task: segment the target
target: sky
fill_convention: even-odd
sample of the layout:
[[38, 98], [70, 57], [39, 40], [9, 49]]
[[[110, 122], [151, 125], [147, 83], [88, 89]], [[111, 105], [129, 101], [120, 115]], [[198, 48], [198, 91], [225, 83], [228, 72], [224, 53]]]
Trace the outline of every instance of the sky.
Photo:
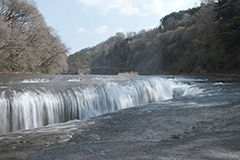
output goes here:
[[47, 25], [55, 29], [55, 30], [62, 40], [70, 50], [68, 54], [72, 54], [85, 48], [92, 47], [114, 35], [118, 32], [122, 32], [126, 34], [128, 32], [138, 32], [144, 29], [147, 30], [158, 27], [160, 19], [173, 12], [187, 9], [199, 6], [201, 0], [34, 0], [37, 7], [45, 19]]

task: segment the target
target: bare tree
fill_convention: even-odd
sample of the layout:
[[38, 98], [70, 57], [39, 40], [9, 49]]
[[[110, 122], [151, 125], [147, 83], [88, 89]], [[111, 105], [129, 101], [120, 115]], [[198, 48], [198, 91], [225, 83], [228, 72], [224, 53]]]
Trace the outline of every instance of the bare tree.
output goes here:
[[[12, 67], [12, 71], [20, 70], [34, 72], [39, 72], [43, 71], [47, 73], [52, 66], [60, 66], [61, 70], [64, 70], [60, 63], [67, 67], [66, 64], [66, 54], [68, 50], [59, 37], [52, 28], [48, 27], [45, 22], [43, 17], [35, 6], [33, 1], [23, 0], [0, 0], [0, 33], [2, 33], [0, 36], [0, 59], [2, 62], [0, 65], [1, 68], [7, 68], [7, 71], [11, 63]], [[61, 59], [61, 62], [54, 60], [56, 59]], [[46, 66], [49, 69], [45, 69]]]
[[126, 34], [127, 38], [131, 38], [135, 36], [136, 34], [136, 32], [127, 32]]

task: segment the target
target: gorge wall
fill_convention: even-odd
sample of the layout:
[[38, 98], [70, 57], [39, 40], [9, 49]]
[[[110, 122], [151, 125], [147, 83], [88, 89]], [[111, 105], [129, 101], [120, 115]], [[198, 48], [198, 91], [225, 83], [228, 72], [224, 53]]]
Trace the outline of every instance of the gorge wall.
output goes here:
[[218, 2], [208, 1], [208, 3], [203, 4], [199, 7], [190, 9], [185, 11], [175, 12], [171, 13], [160, 20], [160, 26], [149, 31], [141, 31], [137, 34], [133, 32], [126, 35], [123, 33], [118, 33], [114, 36], [92, 48], [88, 48], [77, 53], [72, 56], [85, 56], [86, 63], [80, 67], [76, 66], [81, 62], [75, 58], [75, 62], [69, 67], [75, 70], [72, 74], [82, 73], [85, 72], [95, 74], [117, 74], [120, 72], [136, 71], [140, 74], [164, 74], [168, 73], [173, 74], [200, 73], [214, 73], [218, 72], [223, 73], [239, 73], [240, 67], [240, 6], [239, 1], [233, 0], [227, 1], [221, 0]]

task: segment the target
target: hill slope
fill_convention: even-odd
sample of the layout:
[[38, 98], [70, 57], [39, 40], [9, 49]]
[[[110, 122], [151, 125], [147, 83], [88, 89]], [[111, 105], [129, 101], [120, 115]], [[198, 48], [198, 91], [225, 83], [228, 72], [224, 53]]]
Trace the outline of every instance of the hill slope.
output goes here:
[[240, 2], [236, 0], [220, 0], [218, 3], [210, 2], [206, 4], [202, 4], [200, 7], [191, 9], [185, 11], [175, 12], [168, 15], [161, 19], [161, 24], [158, 28], [145, 32], [141, 32], [137, 35], [131, 34], [126, 36], [122, 33], [118, 33], [114, 36], [92, 48], [85, 52], [92, 59], [88, 66], [91, 70], [91, 74], [116, 74], [120, 72], [135, 71], [141, 74], [156, 74], [169, 73], [173, 74], [190, 73], [230, 72], [239, 73], [240, 69]]

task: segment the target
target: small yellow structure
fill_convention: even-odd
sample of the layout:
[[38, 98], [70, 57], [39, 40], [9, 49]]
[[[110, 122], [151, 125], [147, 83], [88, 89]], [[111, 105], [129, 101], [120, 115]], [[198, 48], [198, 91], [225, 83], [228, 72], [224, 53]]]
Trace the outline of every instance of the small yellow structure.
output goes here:
[[129, 72], [123, 72], [117, 74], [119, 75], [138, 75], [138, 72], [131, 71]]

